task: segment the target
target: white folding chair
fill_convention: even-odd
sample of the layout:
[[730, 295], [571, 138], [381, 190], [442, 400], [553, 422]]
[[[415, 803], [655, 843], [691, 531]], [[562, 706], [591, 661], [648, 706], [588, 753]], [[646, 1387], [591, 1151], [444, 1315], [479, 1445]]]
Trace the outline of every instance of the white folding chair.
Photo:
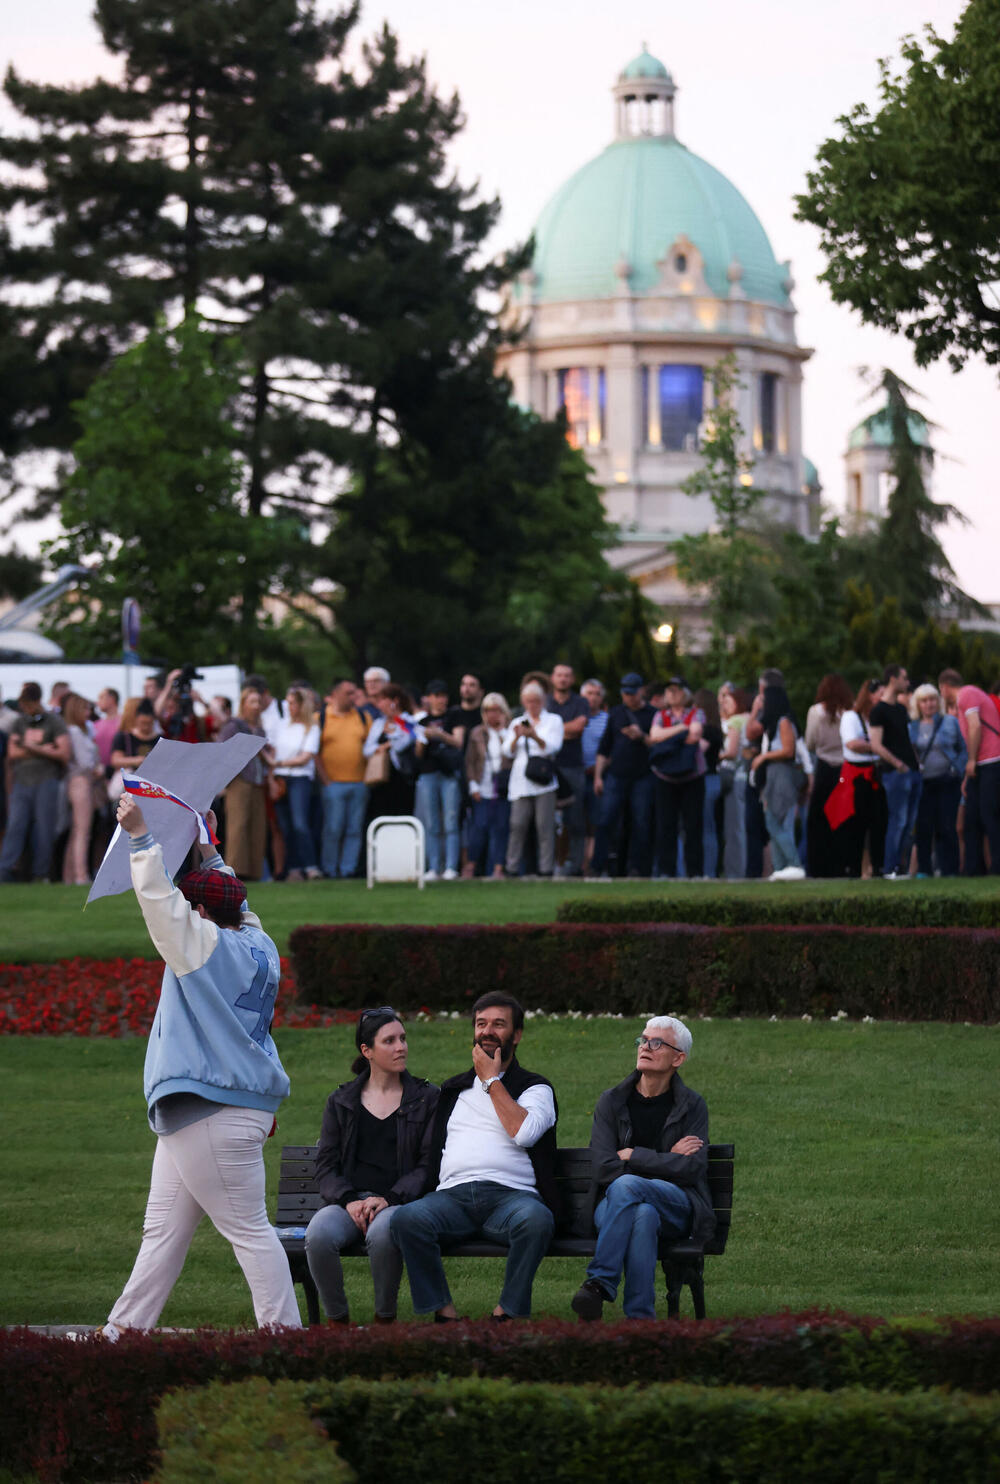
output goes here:
[[414, 816], [384, 816], [373, 820], [368, 826], [366, 838], [367, 854], [367, 884], [370, 889], [378, 882], [415, 882], [423, 890], [425, 867], [425, 834], [421, 821]]

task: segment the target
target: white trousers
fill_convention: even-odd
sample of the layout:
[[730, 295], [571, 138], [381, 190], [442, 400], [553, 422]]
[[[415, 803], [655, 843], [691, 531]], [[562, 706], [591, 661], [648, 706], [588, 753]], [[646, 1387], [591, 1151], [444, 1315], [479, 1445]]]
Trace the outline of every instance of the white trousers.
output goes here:
[[108, 1319], [109, 1339], [116, 1330], [153, 1328], [182, 1269], [192, 1236], [206, 1212], [221, 1235], [230, 1242], [250, 1288], [258, 1325], [302, 1327], [287, 1258], [266, 1214], [263, 1146], [272, 1125], [272, 1114], [243, 1107], [221, 1107], [218, 1112], [170, 1135], [158, 1137], [143, 1228], [143, 1241], [131, 1275]]

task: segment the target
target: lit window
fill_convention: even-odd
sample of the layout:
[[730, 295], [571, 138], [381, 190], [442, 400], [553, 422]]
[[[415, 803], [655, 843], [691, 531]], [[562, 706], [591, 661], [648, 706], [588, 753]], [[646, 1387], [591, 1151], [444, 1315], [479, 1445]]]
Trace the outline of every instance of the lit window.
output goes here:
[[760, 437], [760, 449], [765, 453], [771, 453], [775, 451], [777, 436], [777, 409], [778, 377], [776, 373], [766, 372], [760, 375], [760, 413], [759, 417]]
[[695, 452], [698, 446], [698, 430], [703, 418], [703, 372], [701, 366], [685, 365], [665, 365], [657, 367], [644, 367], [642, 374], [645, 443], [676, 452]]
[[567, 436], [571, 446], [579, 448], [598, 445], [604, 441], [605, 429], [606, 385], [604, 368], [565, 368], [557, 372], [558, 406], [565, 408], [568, 427]]

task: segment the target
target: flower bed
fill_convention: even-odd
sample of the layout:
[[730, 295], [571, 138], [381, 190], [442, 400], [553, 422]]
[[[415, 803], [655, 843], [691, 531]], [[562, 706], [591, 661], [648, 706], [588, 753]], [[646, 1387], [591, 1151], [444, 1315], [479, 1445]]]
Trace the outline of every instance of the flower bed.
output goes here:
[[[113, 1038], [147, 1035], [155, 1013], [163, 970], [160, 960], [131, 959], [97, 960], [76, 958], [41, 964], [0, 964], [0, 1034], [99, 1036]], [[296, 985], [289, 960], [284, 957], [274, 1019], [275, 1026], [306, 1028], [354, 1021], [357, 1012], [296, 1002]]]

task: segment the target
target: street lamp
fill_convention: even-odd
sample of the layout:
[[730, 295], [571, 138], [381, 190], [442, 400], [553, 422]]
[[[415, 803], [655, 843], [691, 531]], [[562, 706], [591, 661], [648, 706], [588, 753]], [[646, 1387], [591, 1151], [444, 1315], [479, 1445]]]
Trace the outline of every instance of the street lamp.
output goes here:
[[674, 631], [673, 625], [668, 622], [663, 622], [656, 627], [652, 632], [652, 636], [655, 641], [662, 644], [668, 644], [673, 637]]

